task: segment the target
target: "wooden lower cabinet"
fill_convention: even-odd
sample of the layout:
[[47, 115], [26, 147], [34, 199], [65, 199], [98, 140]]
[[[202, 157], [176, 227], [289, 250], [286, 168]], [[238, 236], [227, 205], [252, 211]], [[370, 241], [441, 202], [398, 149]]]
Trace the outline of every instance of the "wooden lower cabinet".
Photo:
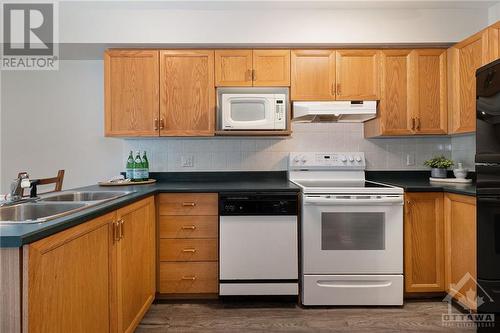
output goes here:
[[160, 194], [158, 200], [159, 227], [158, 250], [158, 290], [161, 295], [167, 297], [177, 297], [181, 296], [194, 297], [208, 297], [218, 293], [218, 195], [214, 193], [189, 193], [187, 194]]
[[476, 309], [475, 299], [476, 297], [476, 285], [474, 281], [476, 277], [476, 201], [475, 197], [446, 193], [444, 197], [445, 245], [445, 249], [446, 291], [458, 301], [462, 303], [471, 309]]
[[30, 244], [23, 247], [23, 329], [26, 332], [133, 332], [153, 300], [155, 293], [155, 210], [153, 197], [149, 197], [115, 211]]
[[405, 291], [409, 293], [416, 292], [440, 292], [445, 291], [444, 246], [444, 227], [443, 204], [443, 193], [415, 192], [405, 194], [404, 239], [404, 261]]
[[111, 273], [112, 286], [111, 291], [111, 325], [111, 332], [133, 332], [154, 299], [156, 286], [155, 275], [156, 259], [155, 214], [154, 197], [149, 197], [117, 210], [117, 230], [111, 237], [112, 244], [111, 251], [112, 262]]
[[30, 332], [109, 332], [111, 320], [109, 308], [110, 300], [110, 282], [109, 269], [111, 260], [109, 255], [110, 241], [110, 226], [115, 220], [115, 213], [111, 213], [30, 244], [24, 247], [25, 272], [27, 271], [27, 283], [24, 288], [28, 296], [24, 298], [23, 311], [23, 331]]

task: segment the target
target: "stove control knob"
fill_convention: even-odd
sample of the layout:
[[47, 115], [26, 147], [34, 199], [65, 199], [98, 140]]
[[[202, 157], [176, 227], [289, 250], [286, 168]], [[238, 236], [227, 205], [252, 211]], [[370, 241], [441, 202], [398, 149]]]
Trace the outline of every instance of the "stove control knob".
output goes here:
[[349, 156], [348, 158], [350, 162], [353, 162], [354, 160], [353, 156]]
[[306, 158], [304, 156], [301, 158], [301, 161], [304, 165], [307, 161]]
[[340, 155], [340, 160], [343, 162], [347, 162], [347, 160], [346, 156], [342, 155], [341, 157]]
[[362, 160], [363, 159], [359, 156], [356, 156], [356, 160], [357, 162], [361, 162]]
[[293, 162], [298, 163], [300, 162], [300, 159], [297, 155], [293, 160]]

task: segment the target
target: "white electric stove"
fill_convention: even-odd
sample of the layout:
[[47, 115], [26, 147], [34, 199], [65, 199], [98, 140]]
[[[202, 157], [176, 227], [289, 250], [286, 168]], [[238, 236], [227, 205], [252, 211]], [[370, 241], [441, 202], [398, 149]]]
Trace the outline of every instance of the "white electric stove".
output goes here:
[[289, 179], [302, 188], [302, 213], [301, 226], [302, 304], [307, 305], [403, 305], [403, 189], [365, 180], [365, 171], [366, 165], [364, 153], [308, 152], [294, 152], [289, 155]]

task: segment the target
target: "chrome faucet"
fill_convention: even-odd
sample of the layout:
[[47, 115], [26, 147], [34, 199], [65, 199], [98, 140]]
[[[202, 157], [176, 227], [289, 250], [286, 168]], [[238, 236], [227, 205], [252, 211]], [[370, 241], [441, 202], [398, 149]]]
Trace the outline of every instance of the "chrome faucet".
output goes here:
[[11, 184], [10, 197], [10, 201], [17, 201], [22, 199], [24, 190], [26, 188], [30, 188], [31, 186], [31, 182], [27, 173], [21, 173], [16, 180], [14, 180]]

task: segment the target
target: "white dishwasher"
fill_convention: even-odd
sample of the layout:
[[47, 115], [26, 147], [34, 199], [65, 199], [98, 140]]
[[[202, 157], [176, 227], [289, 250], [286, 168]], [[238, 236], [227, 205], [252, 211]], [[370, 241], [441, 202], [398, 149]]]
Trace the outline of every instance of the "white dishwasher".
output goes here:
[[298, 201], [297, 193], [267, 192], [269, 193], [220, 193], [219, 198], [220, 230], [219, 241], [220, 260], [219, 291], [221, 296], [253, 295], [298, 295], [298, 225], [297, 221]]

